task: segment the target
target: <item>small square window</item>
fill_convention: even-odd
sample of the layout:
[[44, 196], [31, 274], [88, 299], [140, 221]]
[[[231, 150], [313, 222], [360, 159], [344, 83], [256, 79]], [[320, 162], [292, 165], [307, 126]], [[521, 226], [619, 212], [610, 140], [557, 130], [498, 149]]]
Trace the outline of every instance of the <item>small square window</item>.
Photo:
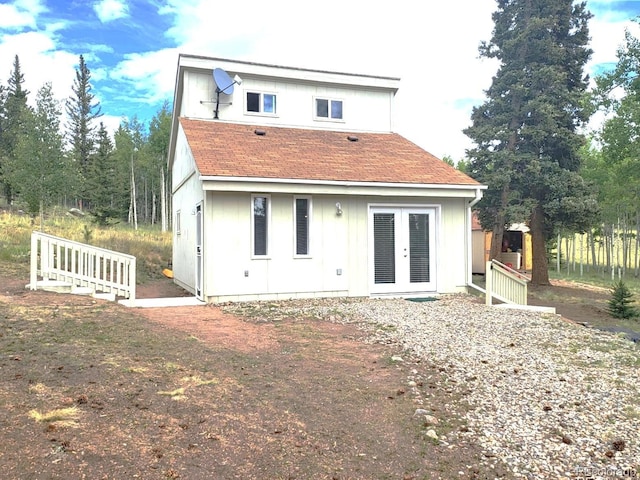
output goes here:
[[276, 114], [276, 94], [271, 94], [255, 92], [246, 92], [246, 111], [252, 113]]
[[320, 98], [315, 98], [315, 113], [316, 119], [339, 120], [343, 120], [343, 101], [341, 100], [330, 99]]

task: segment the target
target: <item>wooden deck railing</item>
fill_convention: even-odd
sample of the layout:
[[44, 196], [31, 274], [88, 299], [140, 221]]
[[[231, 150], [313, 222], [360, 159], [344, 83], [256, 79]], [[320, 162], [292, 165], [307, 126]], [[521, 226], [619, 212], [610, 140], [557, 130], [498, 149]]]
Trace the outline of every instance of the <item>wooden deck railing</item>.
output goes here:
[[486, 263], [486, 284], [485, 288], [486, 292], [486, 304], [491, 305], [494, 298], [502, 302], [512, 304], [527, 305], [527, 290], [528, 278], [515, 270], [494, 259]]
[[136, 257], [104, 249], [38, 232], [33, 232], [31, 239], [31, 255], [30, 286], [31, 290], [36, 290], [39, 275], [43, 280], [57, 280], [81, 287], [88, 287], [97, 292], [112, 293], [129, 299], [131, 304], [135, 302], [136, 288]]

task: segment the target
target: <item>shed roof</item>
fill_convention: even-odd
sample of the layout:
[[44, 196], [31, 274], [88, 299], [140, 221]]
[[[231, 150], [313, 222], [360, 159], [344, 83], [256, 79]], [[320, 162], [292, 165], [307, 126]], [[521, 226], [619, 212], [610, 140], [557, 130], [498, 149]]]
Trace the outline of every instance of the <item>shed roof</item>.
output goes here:
[[480, 186], [478, 182], [447, 164], [403, 137], [394, 133], [369, 133], [320, 130], [251, 125], [179, 118], [201, 176], [208, 176], [331, 181]]

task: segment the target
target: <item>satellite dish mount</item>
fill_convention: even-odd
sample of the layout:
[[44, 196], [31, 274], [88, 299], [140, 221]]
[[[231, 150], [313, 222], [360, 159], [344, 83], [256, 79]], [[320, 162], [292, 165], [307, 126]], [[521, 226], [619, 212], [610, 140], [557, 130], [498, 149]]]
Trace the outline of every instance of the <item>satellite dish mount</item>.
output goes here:
[[214, 119], [218, 119], [220, 100], [220, 94], [223, 93], [230, 96], [233, 93], [235, 84], [241, 85], [242, 80], [237, 74], [232, 80], [226, 71], [220, 68], [215, 68], [213, 71], [213, 76], [216, 87], [216, 105], [214, 115]]

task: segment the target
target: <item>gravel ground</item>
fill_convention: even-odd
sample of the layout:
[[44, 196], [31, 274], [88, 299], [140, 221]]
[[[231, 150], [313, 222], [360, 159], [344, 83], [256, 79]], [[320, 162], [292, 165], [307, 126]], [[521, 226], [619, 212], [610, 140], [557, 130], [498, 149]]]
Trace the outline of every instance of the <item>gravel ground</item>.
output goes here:
[[[640, 349], [630, 341], [612, 334], [579, 326], [554, 315], [484, 306], [468, 295], [451, 295], [429, 302], [414, 302], [398, 299], [322, 299], [230, 305], [225, 308], [233, 313], [249, 314], [267, 319], [302, 316], [359, 324], [368, 334], [369, 341], [398, 345], [399, 355], [410, 355], [440, 366], [442, 384], [455, 391], [465, 392], [470, 405], [464, 417], [469, 428], [440, 436], [441, 443], [455, 445], [456, 436], [470, 436], [482, 445], [487, 464], [503, 463], [519, 479], [582, 479], [640, 478]], [[409, 387], [415, 385], [415, 378], [408, 378]]]

